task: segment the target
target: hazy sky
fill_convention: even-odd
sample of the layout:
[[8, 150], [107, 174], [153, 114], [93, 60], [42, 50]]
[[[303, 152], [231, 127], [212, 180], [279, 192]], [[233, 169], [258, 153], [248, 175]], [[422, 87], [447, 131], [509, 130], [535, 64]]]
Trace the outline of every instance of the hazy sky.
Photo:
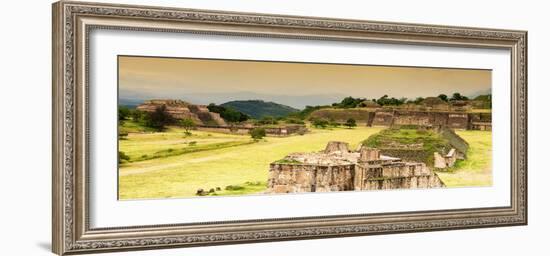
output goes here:
[[304, 63], [214, 60], [140, 57], [120, 57], [119, 58], [119, 97], [122, 101], [126, 100], [160, 98], [182, 99], [196, 104], [223, 103], [232, 100], [241, 100], [258, 99], [280, 103], [302, 109], [306, 105], [320, 105], [333, 103], [347, 96], [371, 98], [378, 98], [386, 94], [392, 97], [404, 97], [411, 98], [433, 96], [458, 92], [468, 96], [489, 93], [491, 88], [491, 70], [483, 70], [378, 66], [323, 64], [310, 64]]

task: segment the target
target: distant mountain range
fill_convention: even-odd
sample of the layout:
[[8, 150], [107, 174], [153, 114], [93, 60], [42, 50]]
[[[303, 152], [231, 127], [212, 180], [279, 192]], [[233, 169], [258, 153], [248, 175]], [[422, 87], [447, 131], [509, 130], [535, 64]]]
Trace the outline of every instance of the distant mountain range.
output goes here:
[[146, 100], [140, 99], [133, 99], [119, 98], [118, 103], [118, 105], [123, 106], [129, 107], [130, 108], [134, 108], [143, 103]]
[[246, 114], [252, 117], [257, 119], [261, 118], [265, 116], [280, 117], [285, 116], [291, 113], [298, 112], [299, 110], [288, 106], [272, 102], [266, 102], [262, 100], [241, 100], [237, 101], [232, 101], [221, 104], [221, 106], [225, 107], [229, 107]]
[[489, 89], [481, 90], [477, 91], [472, 93], [468, 95], [465, 95], [471, 99], [476, 98], [478, 96], [483, 95], [487, 95], [492, 94], [492, 90], [491, 88], [487, 88]]

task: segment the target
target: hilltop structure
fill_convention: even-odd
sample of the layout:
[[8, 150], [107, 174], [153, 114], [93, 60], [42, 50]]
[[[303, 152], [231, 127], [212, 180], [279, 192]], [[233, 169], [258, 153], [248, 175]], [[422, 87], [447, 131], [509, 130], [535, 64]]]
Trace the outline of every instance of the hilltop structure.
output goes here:
[[138, 110], [148, 112], [154, 112], [157, 108], [161, 106], [165, 106], [167, 113], [175, 119], [183, 119], [187, 118], [191, 119], [198, 125], [204, 125], [227, 126], [226, 122], [222, 119], [218, 113], [210, 112], [206, 105], [199, 105], [191, 104], [181, 100], [160, 100], [148, 100], [143, 103], [137, 107]]
[[[177, 120], [188, 118], [194, 121], [197, 129], [205, 131], [228, 133], [245, 135], [258, 126], [250, 124], [229, 124], [217, 113], [210, 111], [206, 105], [198, 105], [189, 103], [181, 100], [156, 99], [154, 100], [148, 100], [143, 103], [144, 104], [138, 105], [136, 109], [142, 111], [150, 113], [156, 111], [156, 109], [162, 106], [166, 106], [166, 112], [173, 118]], [[285, 124], [283, 125], [278, 125], [262, 126], [268, 136], [287, 136], [295, 134], [303, 134], [307, 132], [307, 129], [305, 125], [297, 124]]]
[[398, 106], [381, 106], [371, 101], [361, 102], [357, 108], [344, 109], [326, 108], [314, 111], [310, 117], [332, 119], [337, 121], [344, 122], [349, 118], [353, 118], [359, 122], [364, 123], [368, 126], [380, 126], [389, 127], [397, 125], [412, 125], [430, 127], [445, 126], [453, 129], [470, 130], [492, 130], [492, 116], [490, 111], [477, 109], [473, 109], [473, 106], [477, 106], [475, 102], [458, 101], [446, 102], [436, 97], [430, 97], [418, 104], [411, 104], [409, 103]]
[[347, 142], [329, 142], [324, 151], [312, 153], [294, 153], [287, 156], [283, 159], [270, 164], [268, 184], [268, 193], [324, 192], [336, 191], [398, 189], [421, 188], [439, 188], [445, 186], [438, 176], [423, 163], [413, 162], [405, 162], [399, 158], [381, 155], [379, 150], [363, 146], [357, 151], [350, 151]]
[[398, 157], [406, 161], [420, 162], [425, 163], [429, 168], [444, 169], [454, 166], [455, 162], [460, 159], [465, 159], [469, 146], [469, 144], [452, 130], [443, 126], [438, 127], [419, 127], [413, 128], [407, 127], [403, 128], [394, 127], [383, 130], [378, 133], [371, 135], [368, 139], [363, 142], [363, 145], [379, 149], [382, 154]]

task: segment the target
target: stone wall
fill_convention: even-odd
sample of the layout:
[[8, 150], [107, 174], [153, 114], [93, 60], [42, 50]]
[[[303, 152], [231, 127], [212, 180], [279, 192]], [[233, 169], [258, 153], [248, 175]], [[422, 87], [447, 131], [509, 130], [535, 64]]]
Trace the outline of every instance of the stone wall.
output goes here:
[[491, 113], [472, 113], [470, 114], [469, 115], [469, 122], [470, 126], [469, 129], [474, 130], [478, 130], [491, 131], [492, 129], [492, 117]]
[[[249, 134], [252, 129], [257, 128], [254, 126], [215, 126], [201, 125], [196, 128], [202, 131], [221, 132], [219, 133], [237, 134], [242, 135]], [[288, 136], [302, 132], [307, 132], [307, 129], [305, 125], [283, 125], [278, 127], [265, 127], [266, 135], [271, 136]]]
[[438, 152], [434, 152], [434, 168], [443, 169], [448, 168], [454, 166], [455, 163], [458, 158], [458, 155], [456, 149], [452, 148], [446, 155], [442, 155]]
[[[339, 122], [343, 122], [349, 118], [353, 118], [360, 123], [366, 123], [367, 126], [382, 126], [405, 125], [427, 126], [429, 127], [446, 126], [454, 129], [458, 129], [462, 130], [471, 129], [490, 130], [491, 118], [491, 113], [468, 113], [466, 110], [462, 111], [454, 111], [460, 108], [437, 109], [439, 108], [422, 109], [417, 107], [407, 107], [405, 106], [392, 108], [388, 107], [380, 108], [338, 109], [323, 109], [315, 111], [311, 114], [311, 117], [329, 119], [333, 119]], [[477, 125], [472, 123], [477, 121]]]
[[443, 137], [448, 141], [449, 141], [450, 145], [457, 150], [456, 154], [458, 159], [465, 159], [469, 145], [466, 141], [454, 132], [453, 130], [446, 127], [439, 127], [438, 130]]
[[294, 153], [277, 162], [270, 165], [267, 193], [274, 193], [319, 192], [361, 190], [400, 189], [417, 188], [436, 188], [445, 186], [438, 176], [423, 163], [405, 162], [398, 158], [381, 155], [378, 149], [363, 147], [357, 152], [348, 152], [346, 143], [340, 142], [330, 142], [324, 151], [317, 153]]
[[468, 114], [466, 113], [449, 113], [448, 116], [448, 121], [446, 127], [449, 127], [455, 129], [467, 129], [468, 127]]
[[268, 185], [268, 191], [272, 193], [286, 193], [309, 192], [349, 191], [353, 190], [354, 164], [340, 165], [326, 165], [304, 164], [295, 164], [273, 163], [270, 166]]
[[394, 116], [394, 111], [392, 110], [379, 110], [375, 112], [374, 119], [372, 122], [372, 125], [375, 126], [390, 126], [393, 124]]
[[383, 121], [376, 122], [379, 112], [376, 112], [374, 125], [380, 125], [384, 126], [393, 125], [410, 125], [430, 127], [445, 126], [456, 129], [468, 129], [469, 125], [468, 113], [452, 112], [421, 111], [395, 110], [391, 113], [392, 120], [387, 120], [390, 116], [387, 111], [380, 112], [382, 115]]
[[422, 163], [407, 163], [400, 162], [396, 163], [386, 163], [379, 165], [366, 163], [357, 165], [356, 169], [355, 190], [373, 190], [396, 189], [425, 188], [437, 188], [445, 186], [438, 176]]

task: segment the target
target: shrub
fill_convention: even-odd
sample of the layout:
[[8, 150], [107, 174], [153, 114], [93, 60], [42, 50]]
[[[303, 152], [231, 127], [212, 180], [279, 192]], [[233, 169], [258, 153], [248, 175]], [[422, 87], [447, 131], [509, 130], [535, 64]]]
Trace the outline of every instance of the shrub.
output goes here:
[[266, 130], [263, 128], [258, 127], [251, 130], [250, 129], [250, 133], [251, 137], [255, 140], [259, 140], [266, 136]]
[[118, 162], [121, 163], [124, 161], [129, 161], [130, 159], [129, 155], [128, 157], [124, 152], [120, 151], [118, 151]]
[[244, 183], [249, 186], [257, 186], [262, 185], [262, 182], [259, 181], [253, 182], [248, 181]]
[[201, 196], [206, 196], [208, 194], [204, 189], [200, 188], [198, 190], [197, 188], [196, 195]]
[[329, 121], [325, 119], [314, 119], [312, 124], [313, 124], [314, 127], [324, 129], [329, 125]]
[[351, 118], [349, 118], [344, 125], [348, 127], [349, 128], [355, 127], [357, 126], [356, 121], [355, 119]]
[[225, 189], [226, 190], [232, 191], [237, 190], [241, 190], [245, 189], [245, 187], [237, 185], [228, 185], [230, 186], [226, 186]]
[[330, 118], [332, 119], [329, 119], [329, 125], [332, 127], [336, 127], [340, 126], [340, 122], [339, 124], [334, 118]]
[[128, 132], [120, 129], [119, 128], [118, 135], [119, 140], [126, 140], [128, 135]]

